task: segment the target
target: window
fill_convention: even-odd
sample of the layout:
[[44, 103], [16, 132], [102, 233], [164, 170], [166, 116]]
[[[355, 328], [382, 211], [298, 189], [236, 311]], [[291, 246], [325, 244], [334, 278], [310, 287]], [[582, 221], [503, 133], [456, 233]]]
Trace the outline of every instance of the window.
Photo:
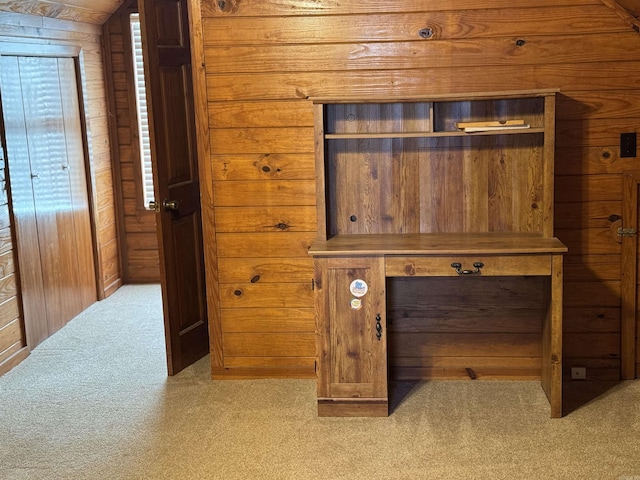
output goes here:
[[143, 205], [148, 209], [149, 202], [154, 200], [154, 188], [152, 170], [150, 145], [149, 130], [147, 112], [147, 104], [142, 47], [142, 39], [139, 14], [131, 14], [130, 18], [132, 45], [134, 78], [136, 93], [137, 116], [138, 122], [140, 162], [143, 197]]

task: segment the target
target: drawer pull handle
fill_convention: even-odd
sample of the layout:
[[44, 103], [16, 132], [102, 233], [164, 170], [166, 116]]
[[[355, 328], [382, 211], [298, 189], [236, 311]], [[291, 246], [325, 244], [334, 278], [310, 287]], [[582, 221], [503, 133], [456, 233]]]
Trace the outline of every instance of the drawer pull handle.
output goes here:
[[462, 270], [462, 264], [457, 262], [453, 262], [450, 266], [455, 269], [455, 270], [458, 275], [472, 275], [481, 274], [481, 269], [485, 265], [481, 262], [477, 262], [473, 263], [474, 270]]
[[382, 319], [380, 314], [377, 314], [376, 317], [376, 336], [378, 341], [381, 341], [382, 333], [382, 328], [381, 321]]

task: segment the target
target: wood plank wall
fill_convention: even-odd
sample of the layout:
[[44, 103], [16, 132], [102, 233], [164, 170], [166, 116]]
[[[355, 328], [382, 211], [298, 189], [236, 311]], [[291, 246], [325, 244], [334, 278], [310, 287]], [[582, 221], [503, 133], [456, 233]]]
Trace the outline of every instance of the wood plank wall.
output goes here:
[[[18, 281], [14, 264], [14, 237], [11, 225], [11, 218], [9, 208], [7, 186], [5, 179], [5, 168], [1, 166], [0, 171], [0, 376], [24, 359], [30, 353], [27, 345], [23, 319], [18, 292]], [[5, 150], [1, 147], [0, 152]]]
[[306, 97], [445, 94], [455, 92], [521, 90], [559, 88], [556, 163], [556, 235], [569, 246], [565, 272], [565, 366], [586, 365], [590, 378], [619, 379], [620, 357], [620, 245], [615, 234], [615, 215], [621, 215], [621, 172], [636, 166], [638, 158], [619, 159], [619, 133], [640, 130], [640, 35], [600, 0], [541, 0], [534, 4], [525, 0], [466, 0], [454, 3], [443, 0], [354, 0], [310, 2], [303, 0], [209, 0], [202, 3], [205, 60], [215, 200], [215, 227], [218, 246], [221, 322], [212, 323], [213, 345], [222, 345], [222, 355], [212, 355], [214, 376], [272, 375], [302, 372], [313, 376], [313, 305], [311, 287], [312, 264], [305, 251], [315, 236], [312, 105]]
[[115, 182], [119, 226], [122, 233], [121, 249], [122, 273], [124, 283], [147, 283], [160, 281], [159, 257], [155, 213], [146, 209], [143, 203], [142, 180], [139, 165], [140, 152], [138, 140], [138, 129], [129, 21], [129, 15], [138, 11], [136, 0], [129, 0], [103, 25], [109, 105], [113, 151]]
[[120, 266], [114, 201], [113, 178], [111, 168], [111, 151], [108, 128], [107, 105], [101, 42], [102, 38], [101, 27], [93, 24], [55, 19], [28, 15], [0, 12], [0, 42], [26, 45], [35, 53], [46, 48], [48, 44], [78, 47], [82, 50], [80, 55], [87, 127], [89, 138], [89, 154], [91, 166], [91, 192], [96, 207], [93, 216], [98, 236], [97, 251], [99, 276], [98, 281], [98, 294], [100, 298], [112, 294], [121, 284]]

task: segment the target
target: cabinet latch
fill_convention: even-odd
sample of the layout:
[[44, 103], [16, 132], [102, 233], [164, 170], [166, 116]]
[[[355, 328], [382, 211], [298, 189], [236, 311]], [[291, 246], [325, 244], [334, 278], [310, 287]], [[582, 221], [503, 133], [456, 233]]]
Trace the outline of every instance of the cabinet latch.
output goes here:
[[624, 237], [628, 237], [635, 236], [636, 234], [636, 230], [632, 228], [624, 228], [620, 227], [619, 229], [618, 227], [617, 233], [618, 235]]

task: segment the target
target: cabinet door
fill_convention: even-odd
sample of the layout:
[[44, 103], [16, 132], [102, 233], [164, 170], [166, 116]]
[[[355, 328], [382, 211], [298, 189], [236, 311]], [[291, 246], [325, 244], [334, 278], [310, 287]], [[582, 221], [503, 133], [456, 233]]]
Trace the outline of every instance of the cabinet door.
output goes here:
[[387, 392], [385, 287], [384, 257], [354, 257], [350, 258], [316, 258], [318, 355], [318, 397], [330, 399], [349, 399], [357, 403], [359, 399], [366, 400], [382, 399], [377, 405], [386, 410]]
[[14, 213], [21, 286], [28, 344], [31, 348], [64, 326], [67, 322], [96, 301], [96, 283], [89, 199], [85, 166], [84, 131], [77, 79], [76, 59], [70, 57], [2, 56], [0, 81], [2, 92], [2, 105], [6, 128], [7, 153], [11, 180], [12, 207]]

